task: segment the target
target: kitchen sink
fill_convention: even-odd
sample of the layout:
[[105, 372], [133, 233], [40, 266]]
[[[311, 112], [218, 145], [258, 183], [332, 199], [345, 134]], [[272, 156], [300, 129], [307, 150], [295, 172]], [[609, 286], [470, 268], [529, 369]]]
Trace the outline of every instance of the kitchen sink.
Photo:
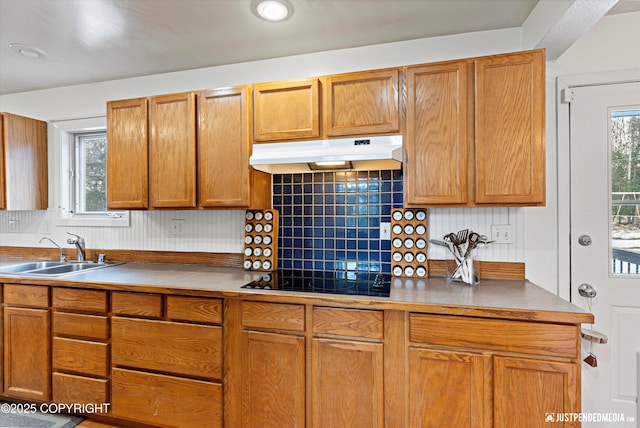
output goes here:
[[104, 262], [100, 263], [94, 262], [77, 262], [71, 261], [59, 262], [48, 261], [44, 262], [30, 262], [7, 266], [0, 268], [0, 274], [26, 275], [43, 276], [60, 276], [73, 273], [83, 272], [122, 264], [125, 262], [118, 262], [108, 263]]

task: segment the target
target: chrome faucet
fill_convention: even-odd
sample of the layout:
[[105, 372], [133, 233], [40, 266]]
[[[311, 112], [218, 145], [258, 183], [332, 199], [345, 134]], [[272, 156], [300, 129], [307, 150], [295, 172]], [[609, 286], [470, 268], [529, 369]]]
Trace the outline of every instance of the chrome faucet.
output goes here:
[[54, 244], [59, 250], [59, 260], [62, 262], [66, 261], [66, 257], [63, 253], [63, 251], [61, 247], [54, 241], [50, 238], [48, 237], [44, 237], [40, 239], [39, 243], [41, 243], [45, 240], [47, 240]]
[[69, 238], [67, 241], [68, 244], [73, 244], [76, 246], [77, 252], [77, 261], [85, 261], [85, 242], [84, 238], [83, 238], [78, 235], [73, 234], [68, 232], [65, 232], [68, 234], [75, 237], [76, 238]]

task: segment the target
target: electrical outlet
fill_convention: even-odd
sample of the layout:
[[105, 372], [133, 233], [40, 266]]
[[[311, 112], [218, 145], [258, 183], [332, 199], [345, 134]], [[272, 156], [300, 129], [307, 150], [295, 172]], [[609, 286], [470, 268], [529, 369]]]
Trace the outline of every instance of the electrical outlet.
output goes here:
[[184, 219], [171, 219], [170, 227], [170, 231], [171, 235], [176, 236], [185, 236], [186, 232], [186, 220]]
[[20, 232], [19, 231], [19, 220], [9, 220], [8, 225], [9, 223], [9, 232], [14, 233]]
[[381, 222], [380, 225], [380, 240], [390, 240], [391, 238], [391, 224], [388, 222]]
[[513, 225], [491, 225], [491, 240], [495, 241], [495, 243], [509, 244], [513, 244], [515, 241], [515, 231]]

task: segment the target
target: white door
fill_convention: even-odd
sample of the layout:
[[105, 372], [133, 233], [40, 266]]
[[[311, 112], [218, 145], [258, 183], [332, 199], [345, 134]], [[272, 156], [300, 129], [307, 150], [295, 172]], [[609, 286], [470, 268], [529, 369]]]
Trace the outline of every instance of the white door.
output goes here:
[[[582, 326], [604, 333], [608, 338], [607, 344], [592, 344], [585, 339], [582, 343], [583, 359], [592, 351], [597, 360], [597, 368], [582, 362], [582, 407], [587, 421], [582, 424], [586, 427], [640, 427], [637, 398], [639, 394], [640, 337], [640, 82], [573, 88], [573, 98], [570, 105], [571, 163], [571, 301], [592, 312], [596, 318], [594, 326]], [[597, 294], [591, 299], [578, 293], [581, 284], [591, 285]], [[623, 414], [625, 421], [617, 421]], [[601, 420], [611, 418], [616, 422]]]

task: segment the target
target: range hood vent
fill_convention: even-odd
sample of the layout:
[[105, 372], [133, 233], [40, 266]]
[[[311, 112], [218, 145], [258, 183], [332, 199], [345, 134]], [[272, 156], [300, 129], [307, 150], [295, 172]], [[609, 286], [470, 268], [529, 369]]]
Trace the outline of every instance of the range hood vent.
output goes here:
[[[321, 170], [375, 170], [400, 169], [403, 158], [402, 148], [403, 140], [402, 134], [401, 135], [380, 136], [288, 142], [278, 143], [264, 143], [254, 144], [250, 164], [255, 169], [273, 174], [311, 172]], [[334, 164], [344, 162], [347, 167], [342, 167]]]

